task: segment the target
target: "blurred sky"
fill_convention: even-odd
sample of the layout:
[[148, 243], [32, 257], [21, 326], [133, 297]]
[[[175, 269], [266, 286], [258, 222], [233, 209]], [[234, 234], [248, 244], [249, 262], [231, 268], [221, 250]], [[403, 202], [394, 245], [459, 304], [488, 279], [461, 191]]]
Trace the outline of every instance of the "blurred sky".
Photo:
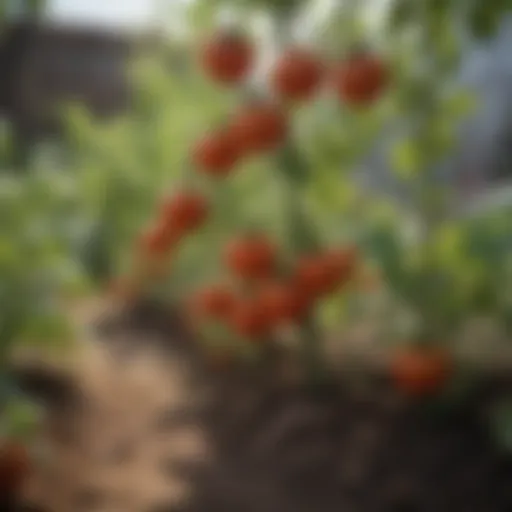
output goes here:
[[[161, 14], [163, 10], [176, 8], [176, 16], [169, 16], [177, 19], [179, 8], [194, 0], [48, 0], [48, 17], [54, 21], [76, 23], [88, 25], [106, 26], [110, 28], [143, 28], [149, 25], [162, 24]], [[373, 17], [379, 17], [388, 0], [371, 0], [372, 7], [368, 12]], [[321, 16], [334, 0], [315, 0], [314, 4], [315, 10]], [[172, 19], [168, 22], [178, 21]]]
[[159, 18], [158, 14], [163, 6], [178, 7], [185, 4], [191, 0], [48, 0], [47, 16], [54, 21], [76, 23], [83, 25], [93, 25], [106, 26], [110, 28], [143, 28], [158, 22]]
[[84, 24], [115, 26], [142, 26], [151, 22], [154, 15], [155, 2], [152, 0], [48, 0], [48, 17], [54, 20]]

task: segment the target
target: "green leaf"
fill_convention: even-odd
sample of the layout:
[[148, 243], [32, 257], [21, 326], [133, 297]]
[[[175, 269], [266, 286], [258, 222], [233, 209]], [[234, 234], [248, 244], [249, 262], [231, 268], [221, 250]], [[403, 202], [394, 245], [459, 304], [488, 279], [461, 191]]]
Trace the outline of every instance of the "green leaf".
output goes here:
[[409, 116], [411, 111], [416, 112], [425, 110], [429, 105], [429, 100], [432, 95], [432, 90], [437, 87], [434, 76], [430, 77], [416, 77], [412, 78], [407, 74], [400, 78], [400, 87], [397, 92], [404, 113]]
[[446, 99], [443, 103], [443, 110], [449, 118], [452, 116], [458, 119], [472, 114], [475, 112], [478, 106], [478, 98], [473, 92], [466, 90], [461, 90]]
[[440, 260], [449, 264], [454, 264], [458, 263], [460, 257], [464, 252], [465, 237], [462, 229], [459, 225], [453, 224], [446, 224], [439, 229], [434, 235], [434, 248]]
[[304, 183], [308, 177], [308, 168], [303, 159], [302, 155], [299, 154], [297, 149], [288, 144], [281, 150], [277, 156], [278, 167], [280, 172], [288, 181], [294, 185], [300, 185]]
[[389, 22], [391, 29], [399, 29], [408, 24], [414, 21], [417, 10], [414, 2], [410, 0], [394, 0], [390, 13]]
[[322, 302], [319, 306], [317, 311], [317, 315], [319, 326], [322, 330], [326, 330], [328, 332], [335, 328], [339, 328], [347, 313], [348, 306], [347, 301], [347, 297], [343, 294], [339, 294]]
[[12, 399], [6, 404], [2, 414], [4, 425], [1, 427], [7, 437], [15, 437], [23, 439], [30, 439], [35, 435], [40, 427], [42, 413], [41, 409], [32, 403], [26, 400], [20, 398], [16, 399]]
[[12, 243], [12, 241], [5, 239], [0, 239], [0, 268], [11, 268], [16, 264], [18, 256], [16, 252], [16, 245]]
[[489, 39], [495, 34], [502, 16], [507, 12], [511, 12], [511, 8], [509, 0], [487, 0], [474, 2], [474, 6], [470, 14], [470, 26], [473, 34], [476, 38], [483, 39]]
[[25, 0], [27, 8], [28, 13], [33, 17], [39, 17], [43, 12], [46, 3], [45, 0]]
[[424, 163], [424, 159], [418, 145], [412, 140], [405, 139], [395, 144], [391, 150], [391, 163], [393, 171], [401, 178], [407, 180], [413, 179], [422, 169]]
[[335, 174], [329, 171], [320, 173], [316, 178], [312, 184], [312, 192], [322, 212], [326, 212], [326, 216], [332, 217], [333, 215], [347, 213], [355, 206], [358, 198], [358, 192], [352, 183], [348, 180], [340, 179], [338, 167]]
[[78, 148], [85, 148], [90, 139], [91, 133], [91, 120], [90, 115], [82, 105], [73, 103], [66, 106], [64, 110], [64, 114], [63, 118], [66, 122], [67, 133], [70, 141]]
[[456, 132], [452, 120], [443, 116], [432, 122], [430, 127], [429, 142], [429, 146], [431, 150], [431, 154], [429, 156], [429, 161], [433, 162], [444, 157], [450, 150], [452, 150], [456, 141]]
[[110, 219], [103, 219], [96, 223], [93, 227], [88, 238], [84, 242], [81, 257], [85, 267], [93, 278], [102, 281], [106, 280], [111, 276], [113, 263], [110, 252], [111, 246], [111, 241], [109, 235], [109, 225]]
[[493, 407], [490, 416], [490, 429], [497, 444], [503, 449], [508, 452], [512, 452], [512, 400], [507, 399], [501, 401]]
[[47, 312], [41, 311], [39, 312], [34, 312], [27, 320], [19, 335], [20, 345], [29, 346], [46, 347], [50, 349], [55, 348], [61, 348], [66, 346], [70, 343], [74, 336], [71, 326], [64, 317], [57, 312]]
[[402, 256], [403, 252], [400, 239], [397, 233], [392, 229], [380, 226], [371, 229], [363, 236], [363, 243], [369, 255], [375, 257], [382, 267], [386, 275], [393, 285], [400, 285], [404, 277], [404, 261]]

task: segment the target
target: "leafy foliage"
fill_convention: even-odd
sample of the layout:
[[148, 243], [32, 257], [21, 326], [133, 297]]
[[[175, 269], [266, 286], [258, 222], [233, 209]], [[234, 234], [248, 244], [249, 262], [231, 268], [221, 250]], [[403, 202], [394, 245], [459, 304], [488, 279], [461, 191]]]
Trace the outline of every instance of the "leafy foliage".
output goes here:
[[75, 262], [76, 251], [74, 245], [74, 239], [76, 235], [75, 222], [78, 218], [75, 209], [76, 192], [73, 181], [60, 172], [33, 168], [31, 173], [22, 175], [0, 174], [0, 373], [2, 392], [0, 399], [4, 411], [2, 429], [4, 435], [30, 437], [36, 426], [29, 417], [31, 406], [21, 394], [11, 392], [14, 385], [9, 369], [13, 349], [21, 347], [37, 347], [40, 351], [62, 350], [72, 343], [74, 336], [73, 328], [63, 314], [63, 305], [72, 295], [84, 292], [86, 281], [82, 269]]
[[58, 342], [60, 338], [68, 336], [56, 305], [65, 293], [66, 288], [80, 286], [80, 269], [71, 265], [73, 224], [69, 212], [73, 210], [73, 196], [66, 188], [65, 178], [57, 173], [35, 172], [26, 176], [13, 178], [3, 176], [1, 189], [2, 199], [0, 208], [3, 227], [0, 238], [1, 256], [0, 260], [2, 325], [1, 334], [3, 359], [5, 360], [9, 347], [16, 341]]

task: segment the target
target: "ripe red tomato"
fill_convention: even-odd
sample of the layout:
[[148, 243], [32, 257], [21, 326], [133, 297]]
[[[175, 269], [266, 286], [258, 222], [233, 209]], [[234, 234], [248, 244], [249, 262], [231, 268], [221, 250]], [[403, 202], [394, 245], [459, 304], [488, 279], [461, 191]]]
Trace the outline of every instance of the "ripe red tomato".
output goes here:
[[230, 130], [220, 130], [207, 135], [202, 138], [193, 149], [192, 154], [192, 161], [199, 171], [214, 177], [224, 177], [230, 174], [239, 159], [240, 153], [237, 139], [233, 137]]
[[396, 353], [392, 359], [390, 371], [392, 379], [398, 389], [409, 395], [419, 397], [431, 395], [439, 391], [444, 385], [450, 376], [451, 368], [451, 361], [447, 353], [441, 350], [413, 348]]
[[31, 462], [30, 457], [25, 446], [15, 441], [6, 441], [0, 448], [0, 493], [17, 493], [29, 475], [31, 470]]
[[245, 279], [261, 279], [266, 278], [272, 275], [275, 269], [277, 257], [275, 247], [271, 242], [261, 235], [250, 235], [233, 240], [226, 248], [224, 257], [226, 267], [239, 276]]
[[210, 78], [220, 83], [227, 85], [239, 84], [247, 75], [251, 69], [254, 59], [254, 53], [252, 45], [249, 41], [243, 34], [232, 31], [222, 31], [217, 34], [204, 45], [201, 56], [202, 66], [205, 71]]
[[164, 202], [162, 206], [162, 220], [167, 223], [171, 230], [177, 233], [185, 233], [198, 228], [204, 223], [208, 216], [209, 210], [209, 205], [206, 199], [200, 194], [193, 192], [182, 192], [175, 195]]
[[261, 338], [268, 334], [270, 330], [270, 323], [265, 311], [257, 301], [242, 300], [236, 303], [230, 316], [230, 325], [238, 335], [251, 339]]
[[341, 100], [350, 105], [361, 106], [365, 106], [377, 100], [388, 83], [388, 70], [385, 64], [379, 57], [368, 54], [355, 55], [339, 65], [333, 72], [333, 85]]
[[269, 151], [273, 150], [283, 143], [287, 135], [288, 128], [286, 115], [279, 107], [271, 103], [254, 102], [246, 105], [235, 116], [231, 125], [231, 131], [239, 149], [242, 153], [246, 154]]
[[333, 291], [336, 285], [336, 276], [333, 270], [332, 264], [324, 259], [321, 255], [306, 256], [300, 259], [297, 265], [294, 280], [295, 287], [311, 300], [316, 299]]
[[273, 282], [264, 284], [259, 291], [258, 296], [258, 300], [268, 319], [271, 324], [276, 325], [285, 322], [292, 322], [299, 321], [307, 312], [309, 302], [306, 296], [289, 284]]
[[142, 233], [139, 241], [140, 247], [144, 254], [151, 256], [156, 255], [162, 255], [170, 251], [175, 240], [174, 235], [166, 224], [162, 223], [155, 224], [157, 225], [152, 226]]
[[277, 62], [272, 72], [271, 80], [274, 91], [282, 98], [294, 101], [308, 100], [316, 93], [322, 81], [324, 70], [323, 62], [312, 52], [299, 48], [292, 48], [285, 52]]
[[193, 298], [193, 308], [195, 312], [220, 319], [226, 319], [231, 312], [235, 303], [235, 297], [231, 290], [227, 287], [222, 285], [212, 285], [199, 290]]

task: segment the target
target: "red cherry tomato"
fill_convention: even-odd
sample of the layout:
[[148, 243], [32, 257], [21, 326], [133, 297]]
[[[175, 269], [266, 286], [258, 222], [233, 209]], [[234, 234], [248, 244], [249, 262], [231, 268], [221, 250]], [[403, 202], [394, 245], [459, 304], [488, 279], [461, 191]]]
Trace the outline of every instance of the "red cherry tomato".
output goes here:
[[200, 194], [193, 192], [182, 192], [175, 195], [164, 202], [162, 206], [162, 215], [163, 221], [169, 225], [170, 230], [180, 233], [184, 233], [192, 231], [200, 227], [206, 221], [209, 211], [209, 206], [207, 200]]
[[236, 301], [233, 293], [228, 287], [221, 285], [210, 285], [199, 290], [193, 298], [193, 310], [201, 315], [205, 315], [220, 319], [226, 319], [232, 310]]
[[142, 234], [139, 240], [139, 245], [142, 251], [145, 255], [154, 256], [162, 255], [170, 251], [175, 240], [174, 235], [169, 229], [168, 225], [164, 223], [159, 223], [150, 227], [145, 231]]
[[261, 235], [250, 235], [233, 240], [226, 248], [224, 257], [226, 266], [229, 269], [235, 274], [245, 279], [263, 279], [272, 275], [275, 269], [277, 257], [275, 247], [271, 242]]
[[271, 327], [269, 320], [260, 304], [256, 301], [252, 301], [242, 300], [235, 305], [230, 316], [230, 323], [235, 332], [239, 335], [251, 339], [260, 339], [266, 336], [269, 332]]
[[294, 278], [295, 287], [311, 300], [317, 299], [333, 291], [336, 285], [336, 276], [331, 264], [324, 259], [321, 254], [312, 256], [306, 256], [300, 259], [297, 265]]
[[451, 371], [451, 361], [448, 355], [442, 350], [424, 349], [415, 348], [402, 351], [395, 354], [392, 360], [390, 370], [392, 379], [398, 389], [409, 395], [420, 397], [431, 395], [436, 393], [444, 386], [450, 375]]
[[199, 172], [215, 177], [220, 178], [225, 177], [230, 174], [237, 163], [240, 155], [237, 138], [233, 137], [231, 131], [227, 130], [219, 130], [219, 131], [211, 133], [201, 139], [193, 149], [192, 156], [192, 160]]
[[256, 153], [270, 151], [275, 149], [285, 141], [288, 129], [287, 119], [285, 113], [277, 106], [271, 103], [254, 102], [247, 105], [240, 110], [235, 116], [231, 125], [231, 131], [241, 153], [246, 154]]
[[258, 296], [258, 300], [266, 315], [270, 322], [274, 325], [278, 325], [285, 322], [295, 322], [301, 320], [307, 312], [309, 304], [307, 297], [290, 284], [271, 282], [263, 285], [259, 291]]
[[387, 85], [388, 81], [388, 70], [385, 64], [376, 56], [369, 54], [362, 54], [353, 56], [336, 67], [333, 73], [333, 85], [340, 99], [347, 104], [357, 106], [365, 106], [370, 104], [378, 99]]
[[229, 85], [239, 84], [248, 74], [252, 67], [254, 59], [254, 53], [252, 45], [249, 41], [243, 34], [231, 31], [222, 31], [217, 34], [204, 45], [201, 56], [202, 66], [205, 71], [210, 78], [222, 84]]
[[283, 54], [276, 64], [272, 72], [271, 80], [274, 91], [282, 98], [296, 101], [309, 100], [317, 91], [322, 81], [324, 70], [323, 62], [312, 52], [299, 48], [291, 48]]

